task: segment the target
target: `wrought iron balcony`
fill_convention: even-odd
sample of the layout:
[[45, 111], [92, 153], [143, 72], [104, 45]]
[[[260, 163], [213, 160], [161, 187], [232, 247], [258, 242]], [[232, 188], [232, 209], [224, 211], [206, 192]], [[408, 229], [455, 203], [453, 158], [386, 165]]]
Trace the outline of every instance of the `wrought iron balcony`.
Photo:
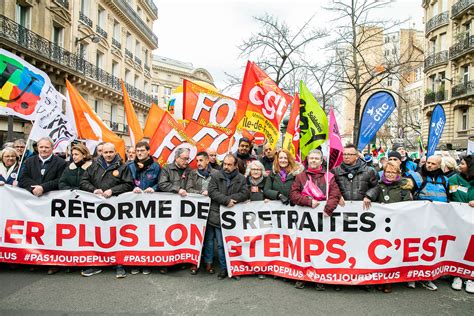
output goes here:
[[54, 0], [63, 7], [67, 9], [69, 9], [69, 0]]
[[440, 90], [436, 92], [430, 92], [425, 94], [424, 103], [424, 104], [428, 104], [438, 102], [447, 101], [448, 97], [448, 91], [444, 90]]
[[440, 27], [444, 25], [448, 25], [449, 23], [449, 13], [450, 12], [446, 11], [444, 12], [439, 14], [430, 19], [426, 24], [425, 33], [426, 34], [434, 30], [435, 29]]
[[474, 80], [472, 80], [465, 83], [462, 83], [452, 87], [452, 98], [462, 97], [467, 96], [474, 95]]
[[87, 25], [92, 28], [93, 23], [91, 19], [85, 15], [81, 10], [79, 13], [79, 20], [86, 24]]
[[135, 59], [135, 63], [137, 63], [139, 65], [143, 64], [142, 63], [141, 59], [136, 56], [135, 55], [134, 61]]
[[455, 19], [459, 17], [470, 8], [474, 8], [474, 0], [460, 0], [453, 5], [451, 11], [451, 19]]
[[[0, 15], [0, 41], [8, 41], [7, 45], [16, 45], [20, 48], [23, 48], [26, 54], [33, 54], [47, 59], [54, 64], [75, 75], [81, 76], [99, 83], [118, 93], [122, 93], [120, 79], [112, 75], [106, 71], [89, 62], [82, 57], [70, 52], [11, 20], [3, 15]], [[131, 98], [150, 107], [153, 97], [140, 90], [134, 88], [128, 91]]]
[[126, 48], [125, 49], [125, 53], [126, 57], [127, 57], [131, 59], [133, 59], [133, 55], [131, 51]]
[[98, 25], [96, 27], [96, 32], [101, 36], [104, 38], [107, 38], [107, 34], [108, 36], [107, 32]]
[[429, 69], [436, 66], [443, 64], [448, 62], [449, 52], [448, 50], [444, 50], [433, 54], [425, 58], [424, 65], [424, 70], [425, 72]]
[[144, 0], [145, 3], [150, 7], [152, 11], [155, 15], [156, 16], [158, 16], [158, 9], [154, 3], [153, 0]]
[[150, 72], [150, 67], [146, 64], [144, 64], [144, 70], [148, 72]]
[[112, 38], [112, 46], [113, 46], [118, 49], [121, 49], [121, 43], [119, 42], [120, 41], [114, 38]]
[[114, 4], [122, 10], [139, 29], [149, 38], [149, 40], [155, 44], [155, 46], [158, 46], [158, 38], [148, 26], [139, 16], [132, 7], [128, 4], [126, 0], [113, 0]]
[[474, 50], [474, 34], [473, 36], [467, 37], [463, 40], [458, 42], [450, 48], [449, 52], [449, 56], [450, 60], [456, 59], [457, 58], [469, 52], [470, 51]]

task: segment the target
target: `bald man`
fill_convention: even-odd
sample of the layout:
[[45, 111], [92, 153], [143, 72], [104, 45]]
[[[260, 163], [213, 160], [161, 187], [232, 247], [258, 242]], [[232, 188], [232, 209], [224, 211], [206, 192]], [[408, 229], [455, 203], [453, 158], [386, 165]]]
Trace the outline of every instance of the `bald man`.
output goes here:
[[206, 151], [209, 157], [209, 164], [211, 167], [212, 168], [216, 170], [220, 170], [222, 168], [220, 163], [217, 158], [217, 152], [215, 149], [211, 148], [207, 148]]
[[421, 166], [421, 171], [420, 173], [423, 179], [422, 183], [419, 187], [415, 194], [415, 199], [420, 200], [424, 200], [442, 202], [448, 202], [448, 189], [449, 185], [448, 180], [443, 174], [441, 167], [442, 158], [439, 156], [430, 156], [427, 160], [425, 165]]

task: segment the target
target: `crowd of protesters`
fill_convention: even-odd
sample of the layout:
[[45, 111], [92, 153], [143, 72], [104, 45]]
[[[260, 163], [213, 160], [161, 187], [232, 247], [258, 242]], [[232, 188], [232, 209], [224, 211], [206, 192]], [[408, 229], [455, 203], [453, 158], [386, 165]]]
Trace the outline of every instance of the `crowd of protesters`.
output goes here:
[[[467, 203], [474, 208], [474, 161], [472, 155], [463, 156], [459, 161], [451, 157], [434, 155], [416, 162], [408, 156], [403, 144], [395, 144], [386, 157], [380, 157], [376, 164], [373, 156], [361, 154], [354, 145], [348, 144], [343, 148], [343, 163], [327, 173], [323, 153], [317, 149], [311, 151], [302, 163], [295, 161], [295, 157], [286, 149], [276, 150], [265, 144], [259, 159], [254, 152], [252, 142], [246, 138], [239, 139], [237, 152], [226, 154], [222, 161], [218, 161], [216, 151], [210, 148], [196, 154], [196, 169], [190, 168], [190, 150], [181, 147], [175, 151], [174, 161], [161, 168], [150, 155], [150, 146], [144, 140], [127, 149], [127, 161], [123, 161], [112, 143], [99, 143], [92, 156], [85, 144], [73, 142], [68, 158], [53, 154], [53, 142], [47, 138], [41, 138], [35, 145], [32, 151], [28, 150], [24, 139], [6, 144], [0, 154], [0, 184], [16, 186], [27, 190], [38, 197], [50, 191], [66, 189], [77, 189], [90, 192], [107, 198], [127, 192], [142, 193], [171, 192], [184, 197], [190, 193], [208, 196], [211, 200], [203, 249], [203, 261], [206, 272], [214, 275], [214, 248], [216, 243], [219, 268], [218, 279], [227, 278], [227, 271], [222, 233], [220, 226], [220, 206], [230, 207], [248, 201], [262, 201], [277, 200], [286, 204], [317, 208], [322, 201], [326, 201], [323, 212], [329, 217], [338, 206], [350, 201], [362, 201], [364, 210], [371, 208], [373, 203], [391, 203], [415, 200]], [[456, 277], [452, 282], [452, 289], [461, 290], [464, 283], [467, 292], [474, 293], [474, 282]], [[152, 269], [143, 267], [131, 267], [130, 274], [150, 274]], [[80, 272], [84, 276], [91, 276], [102, 271], [100, 267], [91, 267]], [[128, 274], [123, 266], [116, 266], [116, 278], [124, 278]], [[417, 282], [428, 290], [436, 290], [437, 286], [431, 281]], [[392, 292], [391, 284], [385, 284], [377, 288], [386, 293]], [[304, 288], [307, 283], [297, 280], [295, 288]], [[198, 267], [193, 265], [189, 272], [194, 275], [198, 273]], [[59, 271], [57, 267], [49, 267], [48, 273], [53, 274]], [[168, 273], [168, 267], [159, 267], [159, 273]], [[324, 284], [315, 284], [317, 290], [324, 290]], [[414, 289], [416, 282], [410, 282], [407, 286]], [[258, 275], [263, 280], [265, 275]]]

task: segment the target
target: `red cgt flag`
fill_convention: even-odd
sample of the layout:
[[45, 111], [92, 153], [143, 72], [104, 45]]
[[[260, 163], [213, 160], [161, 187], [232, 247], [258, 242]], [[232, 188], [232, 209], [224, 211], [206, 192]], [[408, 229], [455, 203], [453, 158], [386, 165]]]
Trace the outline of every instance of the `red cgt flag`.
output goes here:
[[279, 137], [279, 127], [288, 107], [293, 98], [281, 90], [269, 76], [255, 64], [249, 61], [245, 73], [240, 98], [241, 100], [249, 102], [246, 114], [240, 124], [241, 128], [263, 133], [267, 141], [273, 149], [275, 147]]
[[296, 93], [293, 102], [293, 108], [292, 108], [287, 128], [283, 143], [283, 148], [287, 149], [295, 157], [297, 161], [300, 161], [299, 145], [300, 133], [300, 101], [298, 93]]

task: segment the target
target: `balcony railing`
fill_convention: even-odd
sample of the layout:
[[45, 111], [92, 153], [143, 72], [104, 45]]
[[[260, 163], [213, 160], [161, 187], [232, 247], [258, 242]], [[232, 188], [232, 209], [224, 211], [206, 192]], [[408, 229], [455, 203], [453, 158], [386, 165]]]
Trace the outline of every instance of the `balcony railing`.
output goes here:
[[448, 62], [449, 52], [448, 50], [443, 50], [445, 51], [438, 52], [431, 55], [425, 58], [424, 65], [424, 71], [426, 72], [428, 69], [441, 64], [446, 63]]
[[81, 10], [79, 13], [79, 20], [86, 24], [87, 25], [92, 28], [93, 23], [91, 19], [85, 15]]
[[133, 54], [130, 50], [126, 49], [125, 50], [125, 56], [133, 60]]
[[63, 7], [67, 9], [69, 9], [69, 0], [57, 0], [55, 1]]
[[458, 17], [465, 11], [471, 7], [474, 7], [474, 0], [460, 0], [453, 5], [451, 11], [451, 19], [455, 19]]
[[474, 94], [474, 80], [472, 80], [465, 83], [462, 83], [452, 87], [452, 98], [462, 97], [472, 95]]
[[[120, 79], [84, 59], [84, 58], [66, 50], [4, 16], [0, 14], [0, 41], [8, 41], [25, 49], [26, 53], [33, 53], [43, 57], [59, 65], [72, 73], [86, 77], [114, 90], [118, 93], [122, 93]], [[153, 100], [152, 96], [140, 90], [134, 88], [129, 90], [129, 94], [131, 98], [143, 104], [150, 105]]]
[[108, 36], [107, 32], [98, 25], [97, 24], [96, 29], [97, 34], [98, 34], [104, 38], [107, 38], [107, 34]]
[[132, 7], [128, 4], [126, 0], [113, 0], [113, 1], [123, 12], [127, 14], [127, 15], [150, 40], [151, 41], [156, 45], [154, 46], [158, 46], [158, 38], [148, 26], [139, 16]]
[[146, 64], [144, 64], [144, 70], [148, 72], [150, 72], [150, 67]]
[[142, 63], [141, 59], [136, 56], [135, 55], [134, 61], [135, 59], [135, 63], [137, 63], [139, 65], [143, 64]]
[[154, 3], [153, 0], [145, 0], [145, 1], [155, 15], [156, 16], [158, 16], [158, 9]]
[[450, 48], [449, 53], [449, 58], [452, 60], [463, 55], [473, 49], [474, 49], [474, 35], [472, 36], [467, 37], [463, 40], [458, 42]]
[[426, 94], [425, 93], [424, 104], [428, 104], [438, 102], [446, 101], [448, 98], [448, 91], [442, 90], [435, 92], [431, 92]]
[[439, 14], [430, 19], [426, 24], [425, 33], [426, 34], [441, 26], [449, 24], [449, 13], [450, 12], [446, 11], [444, 12]]
[[112, 46], [113, 46], [118, 49], [121, 49], [121, 43], [119, 42], [120, 41], [114, 38], [112, 38]]

